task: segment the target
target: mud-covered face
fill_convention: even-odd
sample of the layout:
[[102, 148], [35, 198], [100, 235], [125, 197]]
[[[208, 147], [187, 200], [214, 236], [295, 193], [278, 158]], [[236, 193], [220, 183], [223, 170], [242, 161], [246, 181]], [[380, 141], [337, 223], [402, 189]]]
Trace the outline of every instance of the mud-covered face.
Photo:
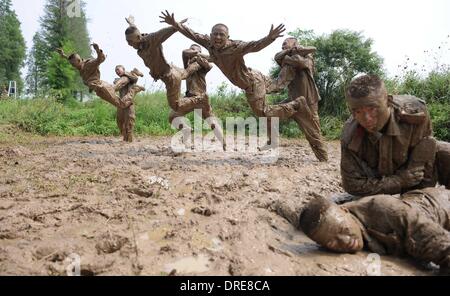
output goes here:
[[120, 77], [122, 77], [124, 75], [125, 71], [125, 69], [123, 67], [119, 66], [117, 66], [115, 70], [116, 74]]
[[387, 97], [381, 97], [379, 98], [370, 98], [370, 102], [366, 105], [351, 109], [353, 116], [357, 122], [369, 132], [376, 132], [381, 130], [386, 124], [389, 118], [390, 114], [390, 110], [388, 106], [388, 102]]
[[225, 26], [221, 25], [217, 25], [213, 27], [210, 37], [213, 48], [218, 49], [219, 49], [223, 48], [226, 44], [229, 38], [229, 34], [228, 30]]
[[343, 253], [354, 253], [363, 249], [363, 240], [361, 230], [359, 225], [351, 214], [349, 214], [347, 210], [336, 205], [332, 205], [327, 209], [325, 213], [322, 213], [320, 223], [316, 229], [309, 235], [314, 241], [332, 251]]
[[282, 50], [288, 50], [294, 48], [297, 44], [296, 40], [292, 38], [288, 38], [283, 42], [282, 46]]
[[135, 34], [131, 34], [126, 36], [126, 38], [128, 45], [133, 47], [135, 49], [139, 49], [141, 37], [139, 33], [138, 35], [137, 33]]
[[78, 69], [82, 68], [81, 67], [82, 61], [81, 57], [77, 54], [75, 54], [75, 55], [71, 57], [69, 61], [72, 66]]

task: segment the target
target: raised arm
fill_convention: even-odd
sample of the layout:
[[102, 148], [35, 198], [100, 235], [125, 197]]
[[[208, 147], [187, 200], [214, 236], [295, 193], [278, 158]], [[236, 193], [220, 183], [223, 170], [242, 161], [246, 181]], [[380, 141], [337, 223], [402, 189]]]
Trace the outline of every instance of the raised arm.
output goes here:
[[184, 20], [178, 23], [175, 19], [174, 14], [171, 14], [167, 11], [163, 12], [161, 16], [160, 15], [161, 23], [166, 23], [173, 27], [176, 30], [188, 38], [206, 48], [208, 48], [210, 43], [210, 37], [207, 35], [197, 33], [192, 30], [184, 24], [187, 20], [187, 19]]
[[300, 56], [302, 55], [296, 54], [291, 56], [288, 55], [284, 57], [282, 64], [284, 64], [289, 65], [301, 70], [306, 69], [313, 69], [313, 62], [311, 58]]
[[163, 43], [174, 34], [178, 31], [173, 27], [166, 27], [154, 33], [149, 34], [147, 38], [151, 38], [157, 43], [161, 44]]
[[208, 61], [207, 56], [205, 57], [204, 55], [199, 54], [196, 58], [196, 62], [207, 72], [209, 72], [212, 68], [213, 67]]
[[250, 53], [253, 52], [257, 52], [263, 49], [273, 43], [276, 39], [281, 37], [283, 36], [282, 34], [285, 30], [284, 25], [282, 24], [275, 28], [272, 24], [269, 34], [265, 37], [257, 41], [245, 42], [240, 42], [239, 46], [243, 53], [244, 54]]
[[275, 55], [274, 59], [279, 66], [282, 66], [284, 58], [288, 55], [291, 54], [291, 49], [287, 49], [289, 50], [284, 50], [280, 52]]

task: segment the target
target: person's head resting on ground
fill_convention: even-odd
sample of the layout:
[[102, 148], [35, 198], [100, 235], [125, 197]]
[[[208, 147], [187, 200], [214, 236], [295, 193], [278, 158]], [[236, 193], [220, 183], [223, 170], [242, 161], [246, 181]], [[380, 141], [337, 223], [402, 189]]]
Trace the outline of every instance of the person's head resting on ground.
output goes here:
[[356, 222], [356, 218], [345, 209], [345, 207], [341, 207], [323, 198], [317, 198], [306, 205], [301, 214], [298, 225], [305, 234], [311, 239], [320, 245], [332, 251], [343, 253], [355, 253], [363, 249], [363, 240], [360, 225]]
[[121, 77], [125, 74], [125, 67], [122, 65], [118, 65], [115, 67], [115, 71], [118, 76]]
[[384, 82], [376, 75], [363, 75], [353, 80], [347, 89], [346, 94], [347, 103], [353, 116], [358, 123], [370, 133], [381, 131], [388, 121], [390, 116], [390, 110], [388, 96]]
[[211, 34], [210, 33], [211, 44], [214, 49], [222, 49], [227, 43], [229, 39], [229, 30], [227, 26], [225, 24], [219, 23], [212, 27]]
[[69, 61], [71, 65], [77, 69], [81, 69], [82, 67], [82, 61], [83, 61], [79, 55], [80, 54], [73, 53], [75, 54], [71, 54], [68, 58], [68, 62]]
[[142, 36], [139, 30], [136, 26], [134, 22], [134, 18], [135, 17], [131, 16], [127, 18], [126, 19], [126, 20], [129, 25], [125, 32], [126, 39], [128, 44], [134, 48], [139, 49], [141, 41]]
[[289, 37], [285, 39], [282, 45], [282, 50], [289, 50], [299, 46], [299, 44], [297, 38], [293, 37]]

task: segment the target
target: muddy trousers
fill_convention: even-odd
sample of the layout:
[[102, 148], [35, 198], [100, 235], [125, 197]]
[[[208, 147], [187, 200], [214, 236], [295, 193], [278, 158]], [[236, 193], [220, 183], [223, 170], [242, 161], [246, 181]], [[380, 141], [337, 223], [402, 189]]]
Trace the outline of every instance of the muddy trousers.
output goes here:
[[450, 189], [450, 143], [440, 141], [439, 140], [437, 144], [436, 165], [439, 183], [440, 184], [444, 186], [448, 189]]
[[225, 141], [224, 137], [221, 123], [217, 119], [212, 112], [212, 109], [209, 103], [208, 98], [205, 94], [204, 96], [199, 96], [203, 98], [201, 102], [197, 103], [195, 97], [187, 97], [183, 98], [183, 103], [177, 111], [171, 109], [169, 116], [169, 121], [173, 127], [179, 130], [183, 130], [186, 134], [183, 137], [187, 140], [191, 135], [192, 130], [183, 125], [184, 120], [187, 120], [183, 117], [193, 111], [202, 113], [196, 113], [203, 118], [202, 119], [206, 121], [214, 133], [216, 139], [220, 141], [225, 148]]
[[[415, 258], [420, 260], [432, 262], [439, 265], [441, 269], [447, 272], [450, 271], [450, 232], [442, 226], [422, 215], [419, 215], [409, 218], [406, 231], [407, 236], [405, 239], [405, 245], [406, 253]], [[416, 214], [408, 215], [409, 217]]]
[[[213, 118], [212, 110], [207, 95], [202, 95], [187, 97], [181, 96], [181, 82], [191, 75], [191, 73], [196, 71], [199, 67], [197, 63], [193, 63], [185, 70], [172, 66], [170, 71], [160, 79], [165, 83], [167, 100], [171, 110], [169, 117], [169, 122], [172, 124], [175, 118], [181, 117], [197, 109], [202, 109], [202, 118], [207, 121], [213, 130], [217, 139], [224, 144], [224, 140], [222, 128], [219, 122]], [[176, 129], [184, 129], [177, 124]]]
[[299, 129], [303, 132], [313, 151], [315, 155], [319, 161], [324, 162], [328, 161], [328, 155], [326, 145], [321, 132], [320, 121], [318, 113], [318, 103], [312, 105], [308, 105], [306, 99], [302, 97], [300, 106], [299, 110], [292, 118], [298, 123]]
[[257, 117], [267, 117], [267, 132], [269, 145], [275, 139], [272, 139], [271, 118], [279, 118], [279, 120], [284, 120], [290, 118], [297, 112], [298, 102], [294, 100], [289, 102], [273, 105], [269, 105], [266, 98], [267, 90], [273, 82], [270, 78], [255, 70], [251, 70], [253, 78], [253, 83], [251, 87], [246, 90], [246, 94], [247, 100], [252, 110]]
[[110, 103], [116, 107], [122, 109], [128, 108], [133, 102], [132, 100], [136, 94], [140, 91], [137, 86], [133, 86], [127, 96], [121, 100], [119, 96], [116, 93], [114, 86], [102, 80], [89, 84], [89, 88], [95, 91], [96, 94], [102, 99]]
[[117, 115], [116, 119], [120, 132], [123, 137], [123, 141], [131, 143], [132, 141], [133, 143], [133, 132], [135, 124], [135, 110], [134, 105], [132, 105], [125, 109], [122, 109], [118, 108], [117, 111]]

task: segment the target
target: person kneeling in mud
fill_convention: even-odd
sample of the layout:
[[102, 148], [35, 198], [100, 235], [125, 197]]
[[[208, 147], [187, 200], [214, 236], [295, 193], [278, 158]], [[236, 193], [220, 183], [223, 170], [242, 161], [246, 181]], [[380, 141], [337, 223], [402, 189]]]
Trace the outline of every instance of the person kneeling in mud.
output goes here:
[[432, 262], [440, 266], [441, 273], [450, 274], [450, 191], [440, 188], [426, 188], [405, 193], [399, 198], [395, 198], [390, 195], [379, 195], [371, 196], [339, 206], [324, 198], [318, 198], [310, 202], [301, 213], [298, 225], [308, 237], [329, 250], [341, 253], [356, 253], [364, 248], [381, 255], [408, 255], [423, 262]]
[[[129, 143], [133, 142], [133, 131], [135, 124], [135, 114], [134, 99], [135, 93], [132, 89], [135, 87], [139, 77], [143, 77], [143, 75], [139, 70], [135, 68], [130, 72], [126, 72], [124, 66], [118, 65], [115, 69], [116, 74], [120, 77], [114, 81], [115, 90], [119, 92], [120, 100], [124, 102], [130, 101], [134, 102], [127, 108], [117, 108], [117, 118], [116, 118], [119, 129], [124, 141]], [[137, 86], [143, 90], [143, 87]]]

